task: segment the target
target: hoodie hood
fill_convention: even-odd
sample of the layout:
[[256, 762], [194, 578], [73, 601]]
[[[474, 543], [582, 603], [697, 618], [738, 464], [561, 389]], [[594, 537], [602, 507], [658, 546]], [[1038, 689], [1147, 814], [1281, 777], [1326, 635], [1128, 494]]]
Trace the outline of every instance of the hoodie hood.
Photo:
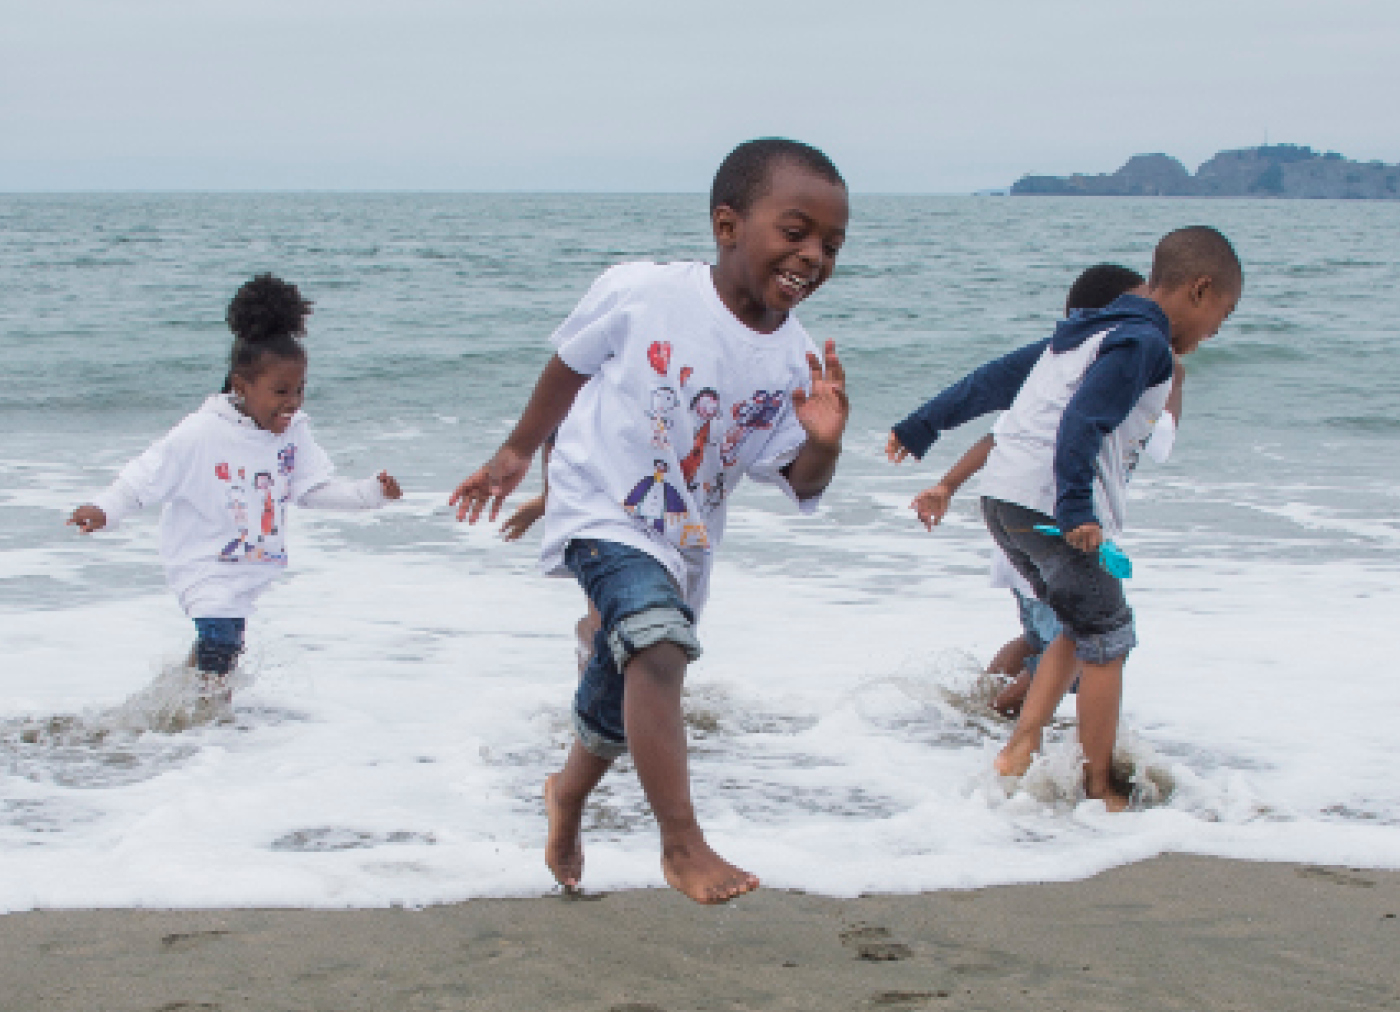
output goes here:
[[1057, 353], [1073, 350], [1094, 335], [1126, 324], [1149, 328], [1160, 333], [1163, 340], [1169, 343], [1170, 325], [1165, 313], [1158, 304], [1147, 298], [1125, 294], [1102, 310], [1076, 310], [1058, 324], [1050, 342], [1051, 349]]

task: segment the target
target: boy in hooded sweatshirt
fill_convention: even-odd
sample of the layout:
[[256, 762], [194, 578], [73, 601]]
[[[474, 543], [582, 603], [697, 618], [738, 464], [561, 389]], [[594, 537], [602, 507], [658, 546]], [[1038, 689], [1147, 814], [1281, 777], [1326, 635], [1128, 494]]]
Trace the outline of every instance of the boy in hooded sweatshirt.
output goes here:
[[[1192, 226], [1169, 233], [1157, 245], [1148, 282], [1099, 311], [1077, 312], [1058, 324], [1054, 335], [983, 366], [949, 388], [895, 430], [895, 437], [913, 450], [932, 441], [926, 437], [997, 409], [1006, 411], [994, 426], [994, 443], [982, 475], [982, 511], [991, 536], [1039, 599], [1050, 605], [1065, 630], [1045, 651], [1011, 737], [994, 762], [1000, 775], [1021, 776], [1041, 746], [1043, 731], [1080, 667], [1078, 707], [1080, 741], [1085, 757], [1085, 792], [1117, 812], [1129, 801], [1109, 783], [1110, 762], [1117, 732], [1124, 660], [1138, 640], [1120, 580], [1100, 566], [1098, 548], [1123, 530], [1127, 479], [1171, 392], [1175, 356], [1186, 355], [1215, 334], [1234, 309], [1242, 292], [1242, 266], [1227, 239], [1212, 227]], [[1062, 535], [1045, 533], [1037, 527], [1058, 527]]]

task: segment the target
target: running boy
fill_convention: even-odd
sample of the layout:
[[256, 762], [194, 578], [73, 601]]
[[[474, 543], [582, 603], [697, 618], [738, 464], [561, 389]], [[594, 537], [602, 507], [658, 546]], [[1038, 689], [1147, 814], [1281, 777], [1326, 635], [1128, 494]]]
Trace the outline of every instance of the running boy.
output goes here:
[[575, 889], [583, 872], [581, 825], [585, 803], [614, 760], [628, 749], [660, 829], [662, 870], [668, 883], [698, 903], [720, 903], [758, 887], [758, 878], [722, 859], [704, 840], [691, 801], [681, 694], [687, 664], [701, 655], [694, 627], [708, 591], [713, 555], [724, 533], [726, 499], [745, 474], [783, 489], [804, 512], [812, 510], [833, 476], [849, 411], [841, 365], [829, 340], [822, 360], [791, 311], [830, 277], [850, 213], [846, 185], [832, 163], [817, 149], [785, 139], [763, 139], [743, 143], [724, 160], [715, 177], [709, 202], [717, 263], [625, 264], [605, 271], [553, 337], [556, 347], [517, 426], [487, 465], [461, 483], [450, 497], [459, 517], [476, 521], [488, 504], [494, 520], [504, 498], [519, 484], [536, 449], [558, 427], [551, 463], [541, 567], [553, 575], [574, 574], [603, 621], [574, 701], [576, 739], [562, 770], [547, 779], [544, 790], [549, 825], [545, 861], [562, 886]]
[[227, 680], [243, 647], [246, 620], [260, 594], [287, 564], [285, 521], [288, 502], [315, 508], [372, 509], [402, 495], [397, 482], [386, 473], [359, 481], [336, 478], [331, 460], [314, 440], [302, 409], [308, 356], [301, 342], [311, 307], [294, 286], [265, 273], [242, 285], [228, 306], [226, 320], [234, 335], [224, 393], [210, 395], [201, 407], [122, 469], [114, 483], [91, 503], [77, 508], [68, 521], [85, 534], [112, 527], [144, 506], [163, 502], [160, 548], [167, 579], [198, 631], [190, 663], [197, 668], [202, 704], [216, 715], [231, 704]]
[[[991, 567], [991, 585], [1012, 590], [1023, 632], [1002, 646], [987, 665], [987, 672], [1008, 678], [992, 703], [993, 709], [1011, 718], [1017, 717], [1042, 653], [1062, 630], [1052, 608], [1036, 598], [1030, 585], [1012, 568], [1004, 553], [994, 546]], [[1145, 284], [1147, 280], [1131, 268], [1105, 263], [1086, 268], [1070, 287], [1063, 312], [1068, 318], [1078, 311], [1104, 309], [1122, 295]], [[985, 465], [994, 443], [990, 433], [974, 443], [935, 485], [919, 493], [911, 504], [921, 522], [929, 529], [941, 522], [958, 490]], [[937, 426], [957, 404], [952, 403], [957, 386], [931, 401], [894, 426], [885, 449], [891, 463], [900, 463], [912, 452], [921, 460], [941, 433]], [[1141, 450], [1162, 463], [1169, 455], [1180, 414], [1184, 371], [1177, 362], [1166, 409], [1150, 430], [1150, 438]]]
[[[1079, 314], [1059, 323], [1053, 336], [979, 368], [944, 394], [946, 413], [934, 428], [951, 428], [990, 410], [1008, 409], [993, 428], [994, 442], [982, 478], [982, 510], [991, 535], [1017, 571], [1054, 610], [1065, 630], [1044, 652], [1011, 738], [994, 763], [999, 774], [1023, 775], [1041, 745], [1042, 732], [1081, 665], [1078, 705], [1080, 742], [1085, 755], [1085, 793], [1120, 811], [1128, 800], [1109, 784], [1111, 754], [1117, 735], [1123, 662], [1136, 641], [1133, 618], [1119, 581], [1098, 565], [1097, 548], [1122, 529], [1128, 476], [1144, 439], [1166, 406], [1174, 372], [1174, 355], [1187, 355], [1215, 333], [1233, 311], [1242, 291], [1242, 267], [1227, 239], [1212, 227], [1194, 226], [1170, 232], [1156, 247], [1148, 283], [1140, 292], [1124, 295], [1103, 311]], [[1064, 537], [1037, 532], [1038, 525], [1058, 525]]]

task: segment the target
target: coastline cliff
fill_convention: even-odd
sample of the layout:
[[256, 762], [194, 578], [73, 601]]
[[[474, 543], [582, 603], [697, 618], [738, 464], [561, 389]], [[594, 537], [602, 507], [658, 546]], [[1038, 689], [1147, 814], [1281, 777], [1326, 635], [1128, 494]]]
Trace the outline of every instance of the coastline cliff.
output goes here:
[[1135, 155], [1113, 174], [1075, 174], [1068, 177], [1025, 175], [1009, 189], [1012, 196], [1153, 196], [1330, 199], [1400, 199], [1400, 166], [1377, 161], [1358, 163], [1335, 152], [1319, 153], [1306, 146], [1282, 144], [1219, 152], [1200, 166], [1194, 175], [1177, 159], [1162, 153]]

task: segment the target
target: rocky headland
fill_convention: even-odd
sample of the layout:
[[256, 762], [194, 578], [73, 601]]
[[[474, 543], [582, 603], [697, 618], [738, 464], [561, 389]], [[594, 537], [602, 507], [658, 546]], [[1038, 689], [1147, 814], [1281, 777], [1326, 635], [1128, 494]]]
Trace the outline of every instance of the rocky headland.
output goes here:
[[1091, 196], [1160, 196], [1341, 199], [1400, 199], [1400, 166], [1377, 161], [1359, 163], [1334, 152], [1319, 153], [1306, 146], [1280, 144], [1220, 152], [1201, 165], [1194, 175], [1176, 158], [1160, 153], [1135, 155], [1113, 174], [1075, 174], [1068, 177], [1025, 175], [1010, 188], [1010, 195]]

